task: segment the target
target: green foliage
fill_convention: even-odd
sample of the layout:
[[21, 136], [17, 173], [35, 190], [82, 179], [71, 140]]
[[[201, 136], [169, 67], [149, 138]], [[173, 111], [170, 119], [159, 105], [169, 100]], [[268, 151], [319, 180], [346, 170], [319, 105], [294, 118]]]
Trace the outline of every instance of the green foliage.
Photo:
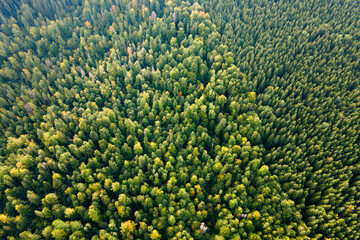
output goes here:
[[0, 218], [0, 239], [357, 239], [359, 230], [359, 154], [359, 65], [359, 5], [354, 1], [250, 1], [202, 0], [198, 1], [58, 0], [0, 0], [0, 7]]
[[159, 234], [157, 230], [153, 230], [149, 236], [151, 237], [149, 238], [153, 240], [157, 240], [161, 239], [161, 235]]

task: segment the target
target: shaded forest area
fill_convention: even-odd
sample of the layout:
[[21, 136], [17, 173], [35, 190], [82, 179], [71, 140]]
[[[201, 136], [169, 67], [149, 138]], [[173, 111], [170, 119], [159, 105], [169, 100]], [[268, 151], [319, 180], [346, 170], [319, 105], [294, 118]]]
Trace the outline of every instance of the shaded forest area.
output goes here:
[[259, 0], [243, 1], [215, 0], [184, 1], [132, 0], [0, 0], [0, 239], [9, 239], [302, 239], [359, 239], [360, 171], [360, 2], [353, 0], [267, 1]]

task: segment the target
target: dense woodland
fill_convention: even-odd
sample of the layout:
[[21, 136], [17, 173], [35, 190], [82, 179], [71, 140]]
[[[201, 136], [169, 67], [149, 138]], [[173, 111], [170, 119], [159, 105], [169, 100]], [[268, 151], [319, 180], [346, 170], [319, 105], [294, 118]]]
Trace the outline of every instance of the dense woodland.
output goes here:
[[187, 1], [173, 0], [0, 0], [0, 239], [73, 239], [253, 239], [360, 239], [360, 14], [360, 2], [355, 0], [277, 0], [211, 0]]

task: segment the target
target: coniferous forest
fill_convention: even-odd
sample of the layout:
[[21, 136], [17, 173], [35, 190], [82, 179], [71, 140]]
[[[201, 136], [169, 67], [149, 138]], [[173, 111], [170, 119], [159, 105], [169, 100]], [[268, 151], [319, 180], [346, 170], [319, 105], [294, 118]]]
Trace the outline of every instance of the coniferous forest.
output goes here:
[[356, 0], [185, 0], [0, 0], [0, 239], [9, 240], [68, 239], [72, 240], [125, 239], [247, 239], [252, 240], [329, 239], [347, 240], [360, 239], [360, 2]]

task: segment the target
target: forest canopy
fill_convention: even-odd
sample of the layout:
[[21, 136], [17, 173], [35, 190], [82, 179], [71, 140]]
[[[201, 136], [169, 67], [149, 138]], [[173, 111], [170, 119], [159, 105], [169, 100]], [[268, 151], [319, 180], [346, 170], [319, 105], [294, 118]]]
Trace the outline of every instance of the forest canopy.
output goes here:
[[360, 88], [360, 2], [355, 0], [298, 1], [160, 0], [0, 0], [0, 239], [74, 239], [250, 239], [359, 239], [360, 225]]

